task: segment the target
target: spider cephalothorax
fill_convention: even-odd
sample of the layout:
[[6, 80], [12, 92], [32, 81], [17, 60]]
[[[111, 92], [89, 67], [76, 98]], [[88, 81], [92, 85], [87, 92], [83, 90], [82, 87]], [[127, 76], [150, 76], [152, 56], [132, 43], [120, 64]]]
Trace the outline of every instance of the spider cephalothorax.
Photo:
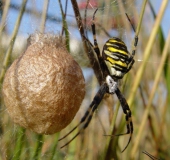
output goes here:
[[[85, 37], [84, 37], [88, 43], [92, 46], [97, 56], [98, 60], [103, 76], [103, 81], [101, 86], [99, 90], [95, 96], [88, 109], [85, 113], [78, 125], [74, 127], [71, 131], [61, 138], [58, 140], [61, 140], [68, 136], [71, 133], [78, 127], [81, 125], [81, 126], [77, 134], [69, 141], [64, 145], [61, 147], [63, 147], [67, 145], [81, 133], [89, 124], [92, 118], [94, 112], [97, 108], [106, 93], [112, 94], [116, 93], [122, 107], [123, 111], [126, 116], [126, 118], [127, 132], [123, 134], [118, 134], [118, 136], [127, 134], [131, 134], [128, 142], [122, 152], [126, 149], [130, 142], [132, 137], [133, 129], [133, 125], [131, 115], [131, 111], [124, 97], [121, 93], [118, 87], [118, 80], [123, 78], [124, 75], [128, 72], [129, 72], [135, 62], [133, 57], [134, 57], [138, 41], [138, 37], [136, 36], [135, 35], [134, 45], [134, 49], [131, 54], [129, 53], [125, 44], [121, 39], [114, 37], [110, 38], [104, 45], [102, 53], [102, 56], [100, 53], [100, 49], [99, 49], [96, 37], [95, 26], [94, 20], [97, 9], [95, 10], [93, 17], [93, 22], [91, 26], [92, 28], [93, 37], [94, 41], [94, 45]], [[130, 20], [127, 14], [126, 15], [135, 33], [135, 29]]]

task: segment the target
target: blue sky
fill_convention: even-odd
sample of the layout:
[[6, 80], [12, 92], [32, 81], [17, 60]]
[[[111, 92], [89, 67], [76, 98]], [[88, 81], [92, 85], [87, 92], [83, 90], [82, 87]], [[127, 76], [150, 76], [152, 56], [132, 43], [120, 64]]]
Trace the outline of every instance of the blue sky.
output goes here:
[[[40, 19], [35, 18], [30, 14], [24, 14], [21, 25], [19, 30], [19, 34], [23, 34], [26, 35], [26, 36], [39, 30]], [[18, 11], [13, 9], [12, 8], [9, 12], [7, 20], [7, 28], [9, 32], [10, 33], [11, 33], [14, 27], [16, 20], [18, 16]], [[165, 12], [162, 22], [162, 26], [165, 37], [167, 35], [169, 30], [170, 30], [170, 3], [169, 3]], [[48, 14], [55, 16], [52, 18], [56, 18], [57, 17], [60, 22], [61, 15], [58, 3], [58, 1], [51, 0], [49, 4]], [[54, 22], [47, 20], [46, 27], [47, 28], [46, 31], [54, 32], [55, 33], [59, 33], [61, 30], [61, 23], [59, 22]], [[43, 7], [43, 1], [41, 0], [28, 0], [27, 5], [26, 7], [29, 9], [34, 9], [34, 8], [39, 11], [41, 11]], [[68, 18], [67, 18], [71, 25], [75, 24], [74, 14], [72, 8], [71, 2], [69, 0], [68, 3]], [[162, 1], [163, 0], [151, 0], [151, 2], [153, 5], [156, 12], [157, 14]], [[23, 0], [11, 0], [11, 2], [12, 4], [21, 5], [22, 1]], [[78, 32], [73, 30], [73, 32], [70, 32], [71, 36], [79, 36], [79, 34]], [[138, 2], [140, 1], [138, 0], [137, 0]], [[34, 7], [33, 5], [34, 3]]]

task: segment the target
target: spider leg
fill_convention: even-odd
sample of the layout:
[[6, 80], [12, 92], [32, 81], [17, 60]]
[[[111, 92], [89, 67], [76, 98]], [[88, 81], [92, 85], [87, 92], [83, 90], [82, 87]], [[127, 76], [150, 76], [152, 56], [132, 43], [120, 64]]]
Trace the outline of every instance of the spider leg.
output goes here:
[[[59, 139], [59, 141], [65, 138], [69, 135], [79, 126], [84, 122], [86, 121], [86, 118], [88, 122], [90, 118], [89, 118], [92, 113], [91, 112], [94, 105], [94, 102], [92, 102], [89, 107], [88, 109], [82, 118], [78, 125], [77, 125], [69, 132], [64, 136], [63, 137]], [[81, 131], [85, 129], [86, 127], [84, 124], [83, 127], [79, 130], [77, 134], [66, 143], [61, 147], [59, 148], [62, 148], [66, 146], [78, 136], [81, 132]]]
[[95, 15], [98, 9], [99, 8], [97, 8], [94, 13], [93, 15], [92, 24], [91, 25], [94, 42], [94, 46], [86, 37], [86, 36], [83, 35], [84, 39], [91, 45], [91, 48], [92, 46], [95, 51], [98, 57], [99, 55], [100, 57], [100, 50], [99, 50], [97, 41], [96, 36], [95, 23], [94, 24]]
[[94, 21], [96, 12], [97, 12], [98, 8], [97, 8], [94, 13], [93, 16], [93, 20], [91, 25], [93, 37], [94, 42], [94, 46], [93, 47], [97, 55], [97, 57], [101, 57], [100, 52], [97, 41], [96, 36], [96, 32], [95, 25]]
[[132, 60], [131, 59], [128, 67], [126, 73], [130, 71], [135, 61], [131, 56]]
[[121, 93], [118, 87], [117, 90], [115, 92], [119, 100], [122, 107], [123, 111], [126, 116], [126, 121], [127, 125], [126, 123], [127, 128], [127, 132], [123, 134], [119, 134], [115, 136], [127, 135], [125, 134], [130, 134], [129, 140], [127, 144], [123, 150], [122, 151], [123, 153], [128, 146], [131, 140], [133, 132], [133, 125], [131, 115], [131, 111], [128, 104], [127, 104], [126, 100], [122, 94]]
[[134, 57], [136, 52], [136, 48], [138, 43], [138, 37], [139, 36], [135, 35], [134, 45], [134, 49], [132, 51], [132, 57]]
[[69, 132], [64, 136], [63, 137], [59, 139], [59, 141], [65, 138], [70, 134], [79, 126], [85, 121], [91, 112], [92, 109], [94, 104], [94, 102], [93, 100], [89, 107], [87, 111], [85, 113], [83, 117], [82, 117], [80, 122]]
[[149, 153], [147, 151], [143, 151], [141, 152], [145, 154], [153, 160], [161, 160], [153, 156]]
[[[134, 42], [134, 50], [133, 48], [131, 56], [132, 60], [135, 55], [136, 49], [138, 42], [138, 37], [139, 36], [135, 35]], [[126, 16], [131, 25], [134, 32], [136, 32], [135, 28], [130, 19], [128, 15], [127, 14], [126, 12]]]
[[94, 21], [96, 12], [97, 12], [98, 8], [97, 8], [94, 13], [93, 16], [92, 25], [91, 25], [93, 36], [94, 41], [94, 45], [86, 38], [87, 37], [83, 35], [83, 36], [87, 42], [91, 45], [91, 48], [92, 46], [95, 51], [98, 57], [99, 55], [100, 57], [100, 50], [99, 50], [97, 41], [96, 36], [95, 25]]
[[100, 54], [100, 50], [98, 46], [96, 35], [95, 22], [94, 24], [95, 15], [98, 9], [99, 8], [97, 8], [94, 13], [93, 16], [92, 24], [91, 25], [93, 37], [93, 41], [94, 45], [84, 36], [83, 36], [84, 38], [90, 45], [94, 50], [97, 56], [99, 64], [100, 64], [100, 67], [103, 74], [103, 77], [106, 77], [109, 73], [109, 71], [101, 55]]
[[[130, 136], [127, 144], [123, 150], [122, 152], [127, 148], [131, 140], [133, 131], [133, 125], [131, 117], [131, 112], [129, 107], [127, 103], [125, 98], [124, 97], [121, 93], [118, 87], [116, 86], [118, 86], [118, 82], [117, 82], [113, 79], [112, 78], [112, 77], [108, 75], [106, 78], [106, 82], [108, 86], [108, 90], [110, 94], [112, 94], [116, 93], [117, 96], [119, 100], [126, 118], [125, 117], [126, 121], [127, 131], [126, 133], [116, 135], [116, 136], [127, 135], [125, 134], [130, 134]], [[106, 136], [110, 136], [110, 135], [104, 135]], [[112, 136], [114, 135], [111, 135], [111, 137]]]
[[136, 32], [135, 28], [130, 19], [127, 13], [125, 13], [127, 18], [131, 25], [134, 32]]
[[71, 133], [79, 126], [82, 124], [83, 124], [82, 126], [76, 135], [74, 136], [66, 143], [60, 148], [62, 148], [66, 146], [72, 141], [83, 131], [87, 128], [92, 118], [94, 112], [97, 108], [101, 101], [102, 101], [103, 97], [107, 91], [107, 84], [105, 83], [103, 84], [102, 84], [99, 90], [93, 100], [88, 109], [77, 126], [74, 127], [71, 131], [61, 138], [60, 137], [59, 141], [63, 139], [69, 135]]
[[95, 15], [98, 9], [99, 8], [97, 8], [94, 13], [93, 16], [93, 21], [91, 25], [93, 37], [94, 44], [93, 48], [96, 54], [101, 68], [103, 75], [103, 77], [106, 77], [109, 73], [109, 71], [107, 67], [105, 62], [100, 53], [100, 49], [99, 49], [97, 40], [96, 35], [95, 22], [94, 24]]

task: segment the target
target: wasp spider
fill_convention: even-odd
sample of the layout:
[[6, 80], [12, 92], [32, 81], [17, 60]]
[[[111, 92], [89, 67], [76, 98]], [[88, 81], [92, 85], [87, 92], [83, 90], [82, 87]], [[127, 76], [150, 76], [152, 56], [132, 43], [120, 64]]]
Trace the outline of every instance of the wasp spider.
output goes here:
[[[104, 45], [102, 53], [102, 56], [101, 56], [96, 37], [95, 25], [94, 20], [97, 9], [96, 10], [93, 15], [93, 22], [91, 26], [93, 35], [94, 42], [93, 46], [90, 41], [85, 37], [86, 41], [92, 46], [97, 56], [100, 67], [103, 74], [103, 82], [99, 90], [95, 96], [88, 109], [85, 113], [78, 125], [74, 127], [71, 131], [61, 138], [58, 140], [61, 140], [68, 136], [71, 133], [78, 127], [80, 127], [80, 128], [77, 134], [64, 145], [61, 148], [65, 147], [67, 145], [74, 139], [83, 131], [87, 128], [92, 118], [94, 112], [97, 108], [106, 93], [112, 94], [116, 93], [122, 107], [124, 113], [126, 117], [127, 132], [126, 133], [117, 135], [118, 136], [128, 134], [130, 134], [129, 140], [122, 152], [127, 148], [131, 140], [133, 132], [133, 125], [131, 117], [131, 111], [124, 97], [121, 93], [118, 87], [118, 80], [123, 78], [124, 75], [128, 72], [129, 72], [133, 65], [135, 61], [134, 58], [137, 45], [138, 41], [138, 36], [135, 36], [134, 43], [134, 49], [133, 49], [131, 54], [129, 53], [125, 44], [121, 39], [114, 37], [110, 38]], [[126, 15], [135, 33], [135, 29], [129, 18], [127, 14]]]

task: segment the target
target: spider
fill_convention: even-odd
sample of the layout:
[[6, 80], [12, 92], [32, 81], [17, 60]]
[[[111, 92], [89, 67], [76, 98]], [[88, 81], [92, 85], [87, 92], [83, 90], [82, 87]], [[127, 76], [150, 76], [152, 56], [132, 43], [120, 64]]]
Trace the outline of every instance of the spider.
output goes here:
[[[99, 105], [103, 98], [106, 93], [112, 94], [116, 93], [122, 107], [123, 111], [125, 115], [127, 129], [126, 133], [115, 135], [118, 136], [123, 135], [130, 134], [130, 136], [127, 144], [123, 150], [122, 151], [123, 153], [128, 146], [131, 140], [133, 132], [133, 125], [131, 115], [131, 111], [128, 104], [127, 104], [126, 100], [120, 91], [118, 87], [118, 83], [119, 79], [122, 79], [125, 74], [130, 71], [135, 61], [134, 58], [138, 41], [138, 36], [135, 36], [134, 41], [134, 49], [133, 49], [131, 54], [129, 53], [125, 44], [121, 39], [114, 37], [110, 38], [104, 45], [102, 53], [102, 57], [100, 54], [100, 49], [99, 49], [96, 37], [95, 22], [94, 24], [95, 15], [98, 9], [96, 9], [93, 15], [93, 20], [91, 25], [94, 43], [94, 45], [85, 37], [84, 36], [85, 39], [90, 45], [94, 50], [97, 56], [98, 60], [103, 76], [103, 81], [99, 90], [96, 94], [93, 100], [89, 106], [89, 107], [80, 121], [77, 126], [76, 126], [69, 132], [66, 135], [59, 139], [59, 141], [65, 138], [77, 128], [80, 127], [80, 128], [77, 134], [73, 137], [65, 144], [60, 148], [62, 148], [69, 144], [72, 140], [73, 140], [83, 131], [87, 128], [90, 122], [95, 111]], [[135, 29], [129, 18], [127, 14], [126, 13], [127, 18], [131, 25], [134, 32], [135, 32]]]

